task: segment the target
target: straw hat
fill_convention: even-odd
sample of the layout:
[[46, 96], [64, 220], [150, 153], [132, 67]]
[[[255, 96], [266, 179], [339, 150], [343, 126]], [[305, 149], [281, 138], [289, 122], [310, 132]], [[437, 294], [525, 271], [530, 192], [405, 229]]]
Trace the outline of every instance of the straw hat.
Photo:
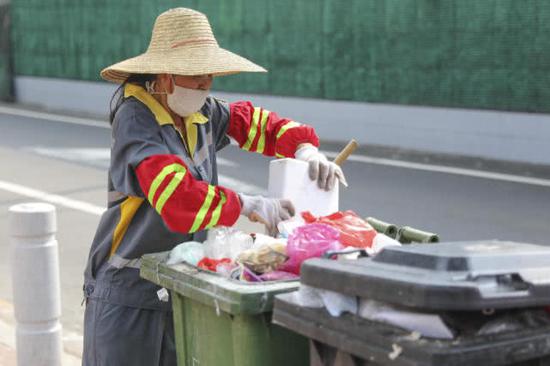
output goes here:
[[187, 8], [176, 8], [167, 11], [158, 16], [155, 22], [150, 43], [146, 52], [136, 57], [125, 60], [108, 67], [101, 71], [101, 78], [117, 83], [123, 83], [130, 74], [158, 74], [163, 73], [181, 75], [199, 75], [210, 74], [217, 76], [245, 72], [266, 72], [266, 70], [246, 59], [224, 49], [220, 48], [214, 36], [207, 18], [204, 14]]

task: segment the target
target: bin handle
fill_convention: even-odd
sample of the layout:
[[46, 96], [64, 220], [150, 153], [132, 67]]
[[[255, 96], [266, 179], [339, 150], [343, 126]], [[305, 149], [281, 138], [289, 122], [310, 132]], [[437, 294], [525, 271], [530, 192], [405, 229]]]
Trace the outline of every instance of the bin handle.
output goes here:
[[346, 254], [360, 253], [359, 257], [369, 257], [369, 255], [366, 251], [365, 249], [355, 249], [353, 250], [342, 250], [328, 251], [323, 254], [322, 258], [327, 259], [333, 259], [331, 258], [337, 255]]

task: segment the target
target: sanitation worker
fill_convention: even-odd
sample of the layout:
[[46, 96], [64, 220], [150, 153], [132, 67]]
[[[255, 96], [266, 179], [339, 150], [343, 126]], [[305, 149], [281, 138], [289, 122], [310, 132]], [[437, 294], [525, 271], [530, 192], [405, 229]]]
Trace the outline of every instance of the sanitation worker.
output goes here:
[[83, 366], [122, 365], [176, 365], [171, 305], [158, 296], [159, 287], [139, 277], [139, 259], [143, 254], [170, 250], [179, 243], [192, 240], [203, 241], [206, 237], [206, 230], [218, 226], [232, 226], [241, 214], [264, 223], [270, 232], [275, 233], [277, 222], [290, 218], [294, 213], [292, 202], [238, 193], [217, 184], [216, 153], [233, 140], [244, 150], [269, 156], [297, 158], [310, 162], [310, 178], [317, 180], [320, 187], [330, 189], [338, 180], [345, 181], [342, 171], [318, 151], [318, 138], [312, 128], [285, 118], [247, 102], [228, 103], [209, 96], [213, 78], [241, 72], [266, 72], [263, 68], [218, 46], [206, 16], [190, 9], [176, 8], [163, 13], [156, 19], [149, 47], [145, 53], [110, 66], [100, 72], [103, 78], [121, 85], [111, 100], [112, 147], [108, 181], [108, 208], [102, 217], [92, 244], [85, 273], [84, 294], [86, 299]]

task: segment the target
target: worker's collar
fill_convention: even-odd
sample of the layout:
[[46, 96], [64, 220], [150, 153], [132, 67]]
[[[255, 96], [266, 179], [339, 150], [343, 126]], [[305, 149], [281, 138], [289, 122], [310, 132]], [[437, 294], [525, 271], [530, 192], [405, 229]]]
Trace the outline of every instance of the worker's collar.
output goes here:
[[[163, 125], [170, 124], [175, 125], [173, 119], [169, 113], [155, 98], [139, 85], [128, 83], [124, 89], [124, 98], [134, 97], [144, 104], [154, 115], [159, 125]], [[209, 121], [201, 112], [196, 112], [184, 118], [185, 127], [188, 131], [193, 124], [203, 124]]]

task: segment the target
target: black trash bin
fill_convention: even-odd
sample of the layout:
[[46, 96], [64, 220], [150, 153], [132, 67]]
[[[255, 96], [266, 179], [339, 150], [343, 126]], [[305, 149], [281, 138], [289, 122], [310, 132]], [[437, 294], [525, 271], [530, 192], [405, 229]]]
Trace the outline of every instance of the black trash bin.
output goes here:
[[[276, 299], [273, 321], [310, 339], [311, 365], [400, 365], [407, 366], [484, 365], [550, 365], [550, 320], [544, 308], [550, 303], [550, 248], [528, 244], [493, 241], [473, 242], [443, 243], [436, 245], [414, 245], [387, 248], [374, 258], [359, 259], [354, 261], [319, 259], [305, 261], [301, 271], [301, 282], [306, 285], [354, 296], [360, 299], [370, 299], [411, 310], [438, 314], [453, 329], [454, 339], [437, 339], [425, 337], [397, 326], [361, 318], [356, 314], [345, 314], [339, 317], [331, 317], [325, 309], [304, 307], [297, 300], [294, 293], [279, 295]], [[501, 319], [513, 319], [512, 325], [484, 333], [478, 330], [489, 324], [499, 324]]]

